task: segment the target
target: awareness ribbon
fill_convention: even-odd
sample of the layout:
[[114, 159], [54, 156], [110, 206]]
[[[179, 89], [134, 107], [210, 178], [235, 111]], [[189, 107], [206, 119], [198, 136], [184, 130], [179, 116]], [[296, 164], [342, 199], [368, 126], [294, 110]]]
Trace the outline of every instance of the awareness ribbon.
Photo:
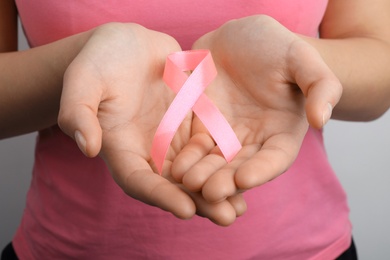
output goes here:
[[[207, 129], [220, 149], [227, 162], [230, 162], [242, 147], [232, 128], [222, 114], [207, 96], [203, 93], [205, 89], [213, 80], [217, 76], [217, 71], [212, 58], [210, 51], [206, 50], [193, 50], [172, 53], [167, 58], [165, 66], [163, 78], [167, 85], [177, 94], [162, 119], [156, 131], [152, 144], [151, 155], [159, 173], [161, 174], [164, 161], [170, 144], [176, 132], [183, 121], [187, 113], [192, 109]], [[188, 76], [186, 72], [191, 71], [193, 72]]]

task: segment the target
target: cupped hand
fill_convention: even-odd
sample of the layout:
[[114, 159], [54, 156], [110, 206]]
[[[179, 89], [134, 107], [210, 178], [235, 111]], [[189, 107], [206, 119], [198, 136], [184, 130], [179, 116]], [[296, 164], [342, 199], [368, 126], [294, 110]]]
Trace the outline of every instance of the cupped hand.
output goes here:
[[196, 213], [210, 219], [219, 225], [230, 225], [236, 217], [245, 211], [245, 201], [238, 195], [219, 203], [208, 204], [198, 193], [190, 192], [171, 178], [170, 173], [171, 162], [190, 138], [191, 114], [185, 119], [172, 142], [167, 155], [162, 176], [157, 174], [150, 156], [151, 143], [157, 127], [174, 96], [173, 92], [167, 88], [162, 79], [166, 56], [170, 53], [181, 50], [179, 44], [170, 36], [150, 30], [135, 24], [114, 24], [102, 25], [96, 29], [82, 50], [68, 68], [64, 76], [64, 83], [58, 122], [63, 131], [74, 138], [85, 155], [92, 157], [100, 154], [107, 164], [116, 182], [131, 197], [166, 210], [183, 219], [190, 218]]
[[194, 44], [194, 49], [210, 49], [217, 67], [218, 73], [216, 80], [206, 89], [206, 93], [222, 112], [234, 130], [242, 144], [243, 148], [229, 164], [225, 161], [213, 140], [199, 120], [195, 116], [192, 126], [192, 136], [188, 144], [176, 158], [172, 168], [174, 178], [192, 191], [201, 191], [206, 200], [212, 202], [220, 201], [241, 191], [261, 185], [275, 178], [287, 170], [296, 158], [309, 125], [320, 129], [330, 117], [331, 111], [340, 98], [342, 89], [338, 80], [326, 65], [317, 51], [298, 36], [288, 30], [272, 18], [265, 16], [254, 16], [228, 22], [218, 29], [205, 35]]

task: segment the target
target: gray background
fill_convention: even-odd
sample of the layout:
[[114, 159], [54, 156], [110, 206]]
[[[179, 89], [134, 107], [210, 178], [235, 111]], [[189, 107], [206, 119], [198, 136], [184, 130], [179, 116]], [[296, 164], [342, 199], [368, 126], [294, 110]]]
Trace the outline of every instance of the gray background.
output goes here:
[[[331, 121], [324, 130], [327, 149], [330, 160], [348, 194], [351, 211], [354, 238], [358, 248], [360, 259], [390, 259], [390, 202], [390, 139], [389, 135], [390, 123], [390, 111], [381, 118], [375, 121], [367, 123], [358, 123]], [[1, 141], [0, 143], [0, 249], [4, 247], [12, 238], [21, 218], [25, 201], [25, 197], [31, 177], [31, 171], [33, 160], [34, 145], [36, 134], [34, 133]], [[27, 48], [25, 39], [21, 36], [20, 45], [21, 50]]]

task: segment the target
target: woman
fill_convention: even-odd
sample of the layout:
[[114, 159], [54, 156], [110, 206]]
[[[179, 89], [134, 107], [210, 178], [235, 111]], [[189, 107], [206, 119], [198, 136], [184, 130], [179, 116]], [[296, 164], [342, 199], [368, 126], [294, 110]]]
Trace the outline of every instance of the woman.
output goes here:
[[[369, 6], [363, 1], [264, 1], [162, 2], [136, 3], [67, 1], [63, 3], [16, 1], [16, 5], [32, 50], [16, 53], [16, 7], [12, 0], [1, 2], [1, 57], [1, 106], [2, 138], [39, 130], [33, 177], [22, 222], [12, 243], [19, 258], [156, 259], [334, 259], [351, 247], [351, 231], [345, 194], [326, 159], [320, 128], [331, 117], [347, 120], [372, 120], [388, 109], [389, 78], [387, 73], [390, 35], [386, 30], [388, 2], [377, 0]], [[218, 149], [196, 117], [189, 115], [181, 126], [171, 145], [162, 176], [153, 173], [154, 166], [150, 156], [150, 146], [157, 124], [174, 96], [163, 84], [162, 73], [166, 57], [170, 53], [190, 48], [211, 50], [219, 75], [206, 92], [231, 124], [244, 148], [228, 165], [222, 158]], [[159, 207], [184, 220], [196, 214], [206, 217], [184, 221], [139, 201]], [[220, 227], [209, 222], [206, 218], [220, 225], [230, 227]], [[58, 116], [62, 131], [56, 126]]]

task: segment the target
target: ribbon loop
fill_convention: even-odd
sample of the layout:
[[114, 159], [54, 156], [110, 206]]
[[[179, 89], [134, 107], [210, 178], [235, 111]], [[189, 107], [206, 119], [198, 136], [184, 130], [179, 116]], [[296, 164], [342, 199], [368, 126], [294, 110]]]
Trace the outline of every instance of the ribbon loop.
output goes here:
[[[167, 58], [164, 73], [164, 80], [169, 87], [177, 94], [161, 121], [158, 127], [153, 140], [151, 152], [151, 156], [155, 163], [158, 171], [161, 174], [164, 161], [170, 144], [177, 130], [188, 112], [192, 109], [207, 129], [220, 149], [226, 160], [230, 162], [237, 153], [241, 149], [241, 145], [236, 136], [232, 128], [218, 109], [207, 96], [203, 93], [205, 89], [213, 80], [217, 76], [217, 71], [211, 56], [211, 53], [207, 50], [194, 50], [171, 53]], [[193, 71], [188, 77], [186, 71]]]

